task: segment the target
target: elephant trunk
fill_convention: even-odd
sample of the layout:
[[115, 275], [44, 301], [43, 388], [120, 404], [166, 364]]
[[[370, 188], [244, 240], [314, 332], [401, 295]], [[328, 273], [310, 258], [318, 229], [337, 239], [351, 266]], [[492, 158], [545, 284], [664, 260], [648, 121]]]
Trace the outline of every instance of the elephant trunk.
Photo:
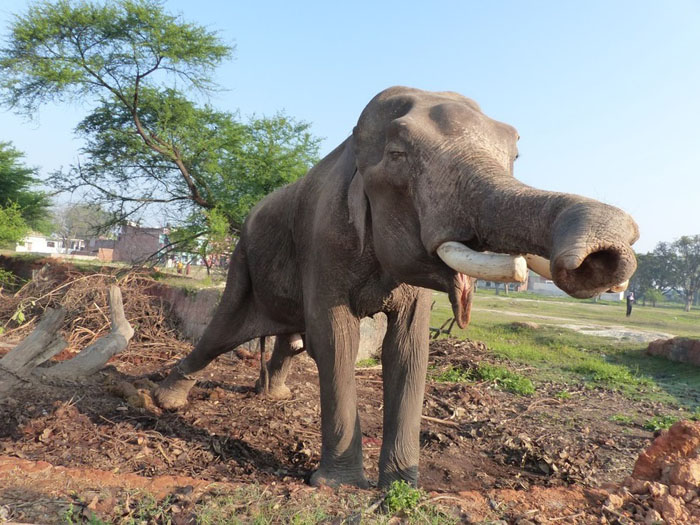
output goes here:
[[596, 207], [591, 207], [582, 202], [568, 207], [559, 214], [553, 223], [550, 262], [550, 268], [554, 282], [562, 289], [574, 297], [585, 298], [596, 296], [627, 281], [636, 269], [636, 257], [630, 245], [638, 238], [637, 225], [628, 215], [616, 208], [600, 204]]
[[536, 190], [510, 177], [497, 177], [481, 181], [475, 206], [471, 207], [470, 221], [475, 231], [474, 247], [480, 250], [514, 254], [533, 254], [549, 259], [549, 270], [555, 283], [568, 294], [578, 298], [593, 297], [617, 287], [629, 279], [636, 269], [636, 259], [631, 246], [639, 236], [637, 225], [629, 215], [620, 209], [580, 196]]

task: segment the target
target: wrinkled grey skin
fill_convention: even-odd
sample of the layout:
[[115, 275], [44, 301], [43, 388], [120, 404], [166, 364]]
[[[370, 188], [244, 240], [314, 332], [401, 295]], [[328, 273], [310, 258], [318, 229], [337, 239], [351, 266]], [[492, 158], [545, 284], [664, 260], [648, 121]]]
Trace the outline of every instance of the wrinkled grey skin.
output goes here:
[[[320, 466], [311, 479], [312, 485], [350, 483], [365, 487], [354, 370], [359, 338], [359, 319], [382, 310], [388, 317], [388, 329], [383, 344], [384, 420], [378, 484], [383, 487], [398, 479], [417, 483], [421, 411], [428, 358], [430, 289], [448, 292], [458, 323], [466, 324], [471, 296], [464, 280], [436, 256], [436, 249], [444, 241], [459, 241], [473, 249], [514, 254], [531, 253], [549, 258], [556, 284], [575, 297], [592, 297], [627, 279], [637, 266], [630, 245], [639, 237], [635, 221], [619, 209], [579, 196], [535, 190], [512, 178], [518, 136], [515, 129], [485, 116], [476, 103], [456, 93], [435, 93], [395, 86], [377, 95], [364, 110], [352, 135], [300, 180], [269, 195], [248, 216], [232, 259], [224, 295], [211, 323], [194, 350], [177, 365], [156, 391], [158, 402], [167, 409], [183, 406], [197, 374], [215, 357], [252, 338], [264, 335], [304, 332], [307, 350], [317, 364], [320, 380], [322, 447]], [[270, 385], [285, 396], [284, 378], [291, 352], [285, 352], [285, 341], [282, 337], [271, 364]]]

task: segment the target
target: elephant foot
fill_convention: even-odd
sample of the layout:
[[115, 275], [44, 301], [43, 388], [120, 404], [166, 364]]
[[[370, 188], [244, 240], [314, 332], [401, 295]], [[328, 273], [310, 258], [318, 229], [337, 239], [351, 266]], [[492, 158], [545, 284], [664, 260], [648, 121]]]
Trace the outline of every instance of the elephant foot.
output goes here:
[[389, 488], [394, 481], [404, 481], [413, 487], [417, 487], [418, 475], [418, 467], [411, 467], [403, 470], [396, 470], [380, 472], [378, 483], [378, 487], [384, 489]]
[[336, 488], [340, 485], [352, 485], [364, 489], [369, 488], [369, 483], [362, 472], [355, 472], [331, 471], [327, 469], [320, 468], [312, 474], [309, 484], [315, 487], [327, 486]]
[[187, 403], [187, 397], [190, 390], [197, 381], [193, 379], [187, 379], [182, 376], [179, 371], [174, 369], [167, 378], [160, 383], [153, 391], [154, 398], [160, 407], [167, 410], [175, 410], [184, 407]]
[[284, 384], [274, 386], [270, 386], [266, 390], [261, 384], [260, 378], [256, 382], [255, 387], [256, 393], [262, 394], [267, 398], [273, 400], [285, 400], [291, 398], [292, 396], [291, 390]]

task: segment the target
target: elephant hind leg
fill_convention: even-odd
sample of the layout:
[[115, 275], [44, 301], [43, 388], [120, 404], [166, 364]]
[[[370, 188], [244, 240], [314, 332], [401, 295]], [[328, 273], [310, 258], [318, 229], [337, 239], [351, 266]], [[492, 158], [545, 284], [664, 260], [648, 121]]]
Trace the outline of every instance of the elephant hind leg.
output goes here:
[[264, 363], [264, 338], [261, 338], [261, 370], [260, 377], [256, 383], [256, 391], [271, 399], [279, 400], [291, 397], [291, 392], [285, 383], [294, 356], [304, 351], [304, 343], [300, 334], [291, 334], [287, 335], [278, 335], [273, 350], [270, 360]]
[[156, 401], [164, 409], [177, 409], [187, 404], [187, 395], [196, 382], [195, 375], [221, 354], [261, 334], [261, 326], [264, 322], [252, 301], [251, 286], [244, 246], [241, 241], [232, 256], [226, 288], [211, 321], [193, 351], [175, 365], [166, 379], [162, 381], [154, 391]]

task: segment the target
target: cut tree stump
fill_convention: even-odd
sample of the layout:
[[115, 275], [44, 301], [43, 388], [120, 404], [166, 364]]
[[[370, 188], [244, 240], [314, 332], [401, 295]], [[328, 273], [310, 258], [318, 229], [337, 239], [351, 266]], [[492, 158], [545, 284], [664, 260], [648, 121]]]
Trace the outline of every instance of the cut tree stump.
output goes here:
[[90, 375], [101, 369], [110, 358], [125, 349], [134, 332], [124, 314], [121, 290], [113, 284], [109, 291], [109, 300], [111, 323], [111, 330], [109, 334], [100, 338], [85, 348], [74, 358], [46, 367], [39, 367], [68, 345], [59, 332], [65, 315], [63, 308], [53, 309], [47, 308], [41, 320], [32, 333], [0, 360], [0, 396], [10, 391], [20, 384], [56, 380], [76, 380]]

